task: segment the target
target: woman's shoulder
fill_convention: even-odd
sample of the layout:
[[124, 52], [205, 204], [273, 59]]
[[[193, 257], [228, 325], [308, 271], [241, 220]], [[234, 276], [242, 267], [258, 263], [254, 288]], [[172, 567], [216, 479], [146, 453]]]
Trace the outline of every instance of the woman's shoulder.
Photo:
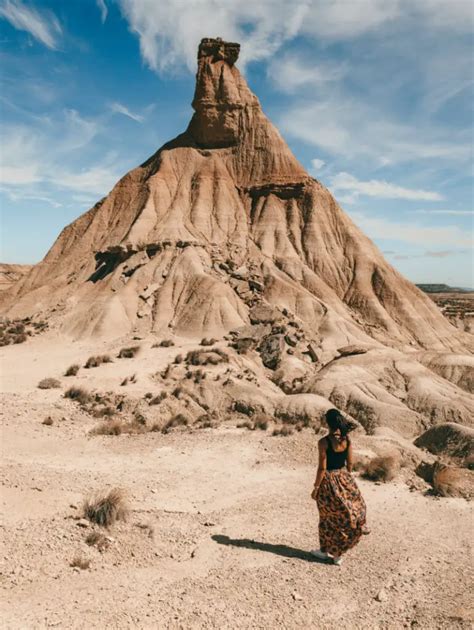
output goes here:
[[326, 448], [328, 445], [328, 437], [327, 435], [319, 439], [318, 444], [322, 447]]

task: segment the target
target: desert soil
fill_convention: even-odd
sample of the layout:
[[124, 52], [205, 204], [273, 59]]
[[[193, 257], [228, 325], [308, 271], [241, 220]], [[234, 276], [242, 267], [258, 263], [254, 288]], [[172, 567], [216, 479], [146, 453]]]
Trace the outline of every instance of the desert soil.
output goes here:
[[[98, 346], [64, 343], [41, 337], [24, 345], [2, 348], [2, 500], [1, 609], [3, 628], [319, 628], [472, 628], [474, 617], [470, 596], [472, 589], [472, 505], [461, 499], [441, 499], [413, 491], [401, 481], [379, 485], [358, 479], [367, 503], [371, 533], [349, 554], [341, 568], [314, 561], [307, 551], [318, 546], [316, 507], [309, 497], [315, 475], [317, 436], [309, 428], [287, 438], [225, 426], [216, 429], [176, 430], [170, 433], [92, 437], [87, 434], [96, 423], [61, 396], [70, 379], [62, 379], [63, 389], [41, 390], [36, 387], [41, 377], [62, 375], [67, 366], [103, 350]], [[106, 531], [110, 545], [103, 553], [85, 543], [86, 535], [99, 528], [79, 519], [82, 501], [88, 494], [118, 486], [126, 490], [131, 510], [128, 520]], [[72, 381], [105, 390], [116, 387], [122, 377], [137, 372], [136, 392], [149, 390], [149, 361], [137, 359], [132, 366], [119, 361], [87, 372]], [[91, 561], [88, 570], [69, 565], [77, 554]], [[170, 359], [163, 351], [154, 368]], [[41, 424], [48, 414], [54, 419], [51, 426]]]

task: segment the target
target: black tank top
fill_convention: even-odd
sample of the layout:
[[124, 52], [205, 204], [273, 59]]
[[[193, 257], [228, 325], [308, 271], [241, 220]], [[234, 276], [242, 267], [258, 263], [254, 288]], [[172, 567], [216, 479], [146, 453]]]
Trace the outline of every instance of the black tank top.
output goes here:
[[349, 445], [349, 442], [347, 438], [346, 439], [347, 446], [343, 451], [339, 452], [334, 450], [330, 437], [328, 436], [326, 439], [328, 444], [326, 454], [327, 452], [327, 470], [337, 470], [341, 469], [346, 465]]

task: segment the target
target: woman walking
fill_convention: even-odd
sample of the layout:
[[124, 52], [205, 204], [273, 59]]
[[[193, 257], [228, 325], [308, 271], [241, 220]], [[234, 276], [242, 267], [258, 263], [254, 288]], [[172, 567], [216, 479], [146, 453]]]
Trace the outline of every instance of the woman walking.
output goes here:
[[330, 409], [325, 416], [330, 433], [319, 441], [319, 463], [316, 479], [311, 497], [316, 500], [319, 512], [319, 531], [320, 549], [312, 551], [312, 555], [324, 560], [330, 560], [337, 565], [342, 564], [342, 555], [356, 545], [363, 533], [369, 533], [365, 527], [366, 517], [366, 504], [351, 474], [352, 468], [352, 447], [348, 434], [356, 426], [345, 419], [337, 409]]

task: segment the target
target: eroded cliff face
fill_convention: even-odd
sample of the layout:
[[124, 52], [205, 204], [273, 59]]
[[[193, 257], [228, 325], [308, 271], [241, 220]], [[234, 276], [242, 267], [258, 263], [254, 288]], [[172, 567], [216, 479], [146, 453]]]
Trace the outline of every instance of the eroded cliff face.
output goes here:
[[[287, 309], [313, 328], [318, 341], [326, 349], [350, 342], [371, 340], [400, 347], [408, 344], [430, 348], [460, 348], [467, 339], [455, 331], [424, 294], [398, 274], [343, 212], [327, 189], [307, 174], [264, 113], [236, 66], [240, 45], [216, 39], [204, 39], [199, 48], [193, 116], [187, 130], [156, 153], [148, 161], [123, 177], [106, 198], [65, 228], [43, 261], [9, 292], [6, 301], [8, 312], [19, 314], [58, 306], [64, 310], [64, 329], [73, 334], [120, 335], [127, 331], [171, 329], [180, 334], [197, 335], [220, 332], [248, 322], [248, 307], [262, 301]], [[238, 280], [250, 287], [245, 298], [235, 290], [233, 272], [227, 273], [223, 268], [240, 269]]]

